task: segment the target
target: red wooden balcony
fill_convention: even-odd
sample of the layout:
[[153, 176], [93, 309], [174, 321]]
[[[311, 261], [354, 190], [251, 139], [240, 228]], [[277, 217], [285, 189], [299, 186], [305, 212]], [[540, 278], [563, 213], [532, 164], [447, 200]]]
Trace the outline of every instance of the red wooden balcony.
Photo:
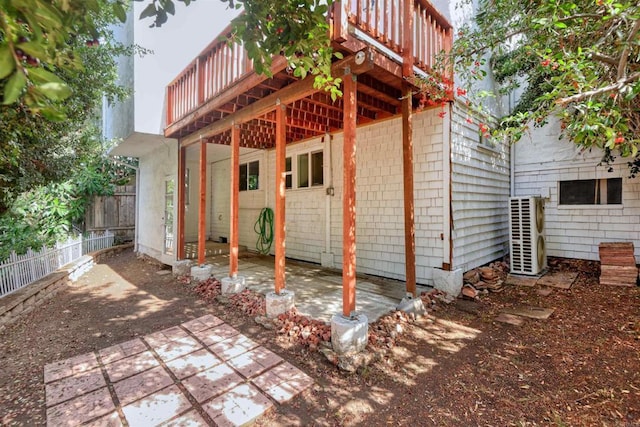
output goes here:
[[[334, 50], [342, 52], [346, 58], [363, 49], [372, 53], [374, 69], [358, 77], [358, 124], [400, 114], [403, 78], [402, 63], [409, 57], [415, 73], [430, 74], [437, 53], [450, 48], [452, 37], [451, 26], [427, 0], [345, 0], [334, 4], [329, 14], [331, 37]], [[269, 78], [254, 72], [245, 50], [238, 46], [230, 47], [218, 37], [167, 86], [167, 111], [165, 136], [181, 139], [200, 130], [205, 130], [203, 137], [213, 142], [226, 144], [229, 140], [229, 132], [209, 132], [204, 128], [250, 106], [256, 102], [285, 88], [298, 80], [286, 68], [286, 61], [282, 58], [275, 58], [272, 67], [273, 77]], [[342, 101], [333, 102], [324, 92], [311, 91], [287, 104], [287, 141], [294, 141], [319, 135], [342, 128]], [[264, 148], [273, 146], [275, 113], [256, 110], [257, 114], [243, 120], [241, 146]], [[411, 26], [404, 23], [405, 7], [413, 7]], [[410, 53], [402, 48], [410, 42]], [[230, 34], [229, 27], [222, 35]]]

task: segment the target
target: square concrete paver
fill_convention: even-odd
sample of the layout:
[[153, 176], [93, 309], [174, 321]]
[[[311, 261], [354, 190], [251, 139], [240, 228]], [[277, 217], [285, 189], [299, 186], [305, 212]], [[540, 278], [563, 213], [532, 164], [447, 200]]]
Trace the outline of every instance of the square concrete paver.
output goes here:
[[108, 389], [106, 387], [78, 397], [47, 409], [47, 426], [55, 427], [70, 426], [76, 426], [83, 423], [116, 410], [116, 408], [112, 400]]
[[126, 405], [152, 393], [174, 383], [167, 372], [161, 367], [157, 367], [123, 380], [114, 384], [114, 388], [121, 405]]
[[111, 382], [116, 382], [144, 371], [160, 365], [159, 363], [150, 351], [145, 351], [106, 365], [105, 368]]
[[276, 366], [255, 378], [251, 382], [260, 388], [266, 394], [281, 404], [291, 399], [309, 387], [314, 383], [313, 379], [297, 368], [287, 362]]
[[250, 423], [274, 406], [271, 401], [259, 392], [254, 386], [247, 384], [243, 384], [238, 386], [226, 393], [214, 399], [203, 406], [207, 413], [213, 420], [217, 426], [242, 426]]
[[123, 407], [122, 409], [126, 419], [130, 426], [151, 426], [160, 424], [173, 418], [185, 412], [192, 407], [188, 400], [176, 385], [173, 385], [156, 392], [142, 399]]
[[210, 346], [209, 347], [215, 354], [223, 360], [227, 360], [240, 355], [254, 348], [259, 346], [259, 344], [243, 335], [237, 335], [217, 343]]
[[225, 364], [220, 364], [186, 379], [181, 382], [198, 402], [203, 402], [210, 398], [218, 395], [241, 383], [243, 379]]
[[154, 349], [161, 359], [165, 362], [167, 362], [176, 358], [193, 352], [202, 348], [201, 344], [194, 339], [189, 337], [179, 339], [179, 341], [173, 341], [157, 347], [154, 347]]
[[280, 356], [263, 347], [259, 347], [235, 357], [226, 362], [239, 372], [246, 378], [250, 378], [263, 372], [267, 369], [279, 363], [283, 360]]
[[177, 358], [166, 363], [167, 366], [179, 380], [190, 376], [221, 363], [221, 360], [206, 349], [202, 349], [195, 352]]
[[45, 388], [47, 406], [52, 406], [59, 403], [106, 386], [106, 384], [100, 367], [95, 369], [64, 378], [54, 382], [48, 383]]
[[115, 411], [100, 417], [90, 422], [82, 425], [84, 427], [122, 427], [123, 424], [117, 411]]
[[209, 425], [206, 422], [195, 410], [192, 410], [187, 413], [163, 425], [163, 427], [205, 427]]
[[49, 364], [44, 366], [44, 381], [47, 383], [61, 379], [72, 375], [77, 374], [97, 368], [99, 366], [98, 361], [94, 353], [88, 353]]
[[211, 315], [206, 315], [199, 318], [183, 323], [182, 326], [186, 329], [193, 333], [201, 331], [215, 327], [224, 323], [222, 320], [215, 316]]
[[213, 328], [201, 331], [195, 332], [194, 335], [201, 341], [206, 345], [209, 346], [225, 340], [239, 334], [239, 331], [230, 326], [226, 324], [222, 324]]
[[182, 338], [189, 338], [188, 333], [176, 325], [175, 327], [170, 328], [163, 330], [147, 335], [143, 337], [146, 342], [155, 347], [163, 345], [168, 343], [172, 341], [176, 341]]
[[98, 352], [103, 363], [107, 364], [145, 351], [147, 348], [143, 342], [139, 339], [132, 340], [103, 349]]

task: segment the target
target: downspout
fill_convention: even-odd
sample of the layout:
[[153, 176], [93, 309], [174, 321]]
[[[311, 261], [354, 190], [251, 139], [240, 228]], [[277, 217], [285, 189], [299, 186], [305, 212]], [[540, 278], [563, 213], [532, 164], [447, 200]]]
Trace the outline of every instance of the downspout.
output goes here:
[[326, 187], [325, 208], [325, 253], [331, 253], [331, 199], [334, 193], [333, 180], [333, 168], [331, 144], [333, 138], [328, 132], [324, 137], [325, 150], [324, 157], [328, 162], [327, 168], [328, 174], [328, 186]]
[[442, 269], [446, 271], [452, 270], [453, 247], [452, 232], [453, 227], [452, 208], [452, 176], [451, 153], [451, 127], [453, 120], [453, 112], [452, 103], [448, 103], [448, 112], [447, 116], [449, 119], [447, 125], [443, 125], [443, 178], [443, 196], [445, 199], [443, 202], [443, 231], [441, 235], [442, 239], [443, 259]]
[[139, 207], [139, 201], [140, 199], [139, 194], [140, 178], [139, 167], [136, 167], [123, 162], [112, 157], [111, 160], [115, 163], [128, 168], [134, 170], [136, 175], [136, 186], [135, 184], [136, 192], [136, 198], [134, 220], [134, 252], [137, 253], [138, 251], [138, 240]]

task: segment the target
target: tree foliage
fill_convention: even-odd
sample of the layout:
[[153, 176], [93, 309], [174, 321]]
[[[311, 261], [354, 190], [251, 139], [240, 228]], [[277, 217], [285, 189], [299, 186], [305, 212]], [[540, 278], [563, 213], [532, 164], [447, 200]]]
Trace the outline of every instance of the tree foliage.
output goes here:
[[[98, 9], [92, 9], [94, 2], [42, 2], [47, 7], [39, 11], [41, 2], [35, 1], [33, 10], [24, 9], [21, 2], [5, 2], [0, 10], [2, 23], [0, 27], [0, 51], [10, 51], [8, 63], [0, 61], [0, 69], [11, 70], [0, 82], [4, 102], [0, 107], [0, 213], [6, 211], [18, 194], [49, 183], [62, 181], [73, 175], [74, 170], [102, 155], [103, 150], [99, 126], [95, 121], [104, 96], [109, 100], [122, 99], [128, 93], [116, 84], [117, 74], [115, 59], [118, 55], [130, 55], [142, 49], [116, 43], [108, 29], [110, 24], [117, 21], [112, 2], [98, 2]], [[60, 50], [51, 51], [49, 45], [59, 37], [46, 31], [55, 19], [47, 17], [47, 12], [59, 16], [65, 3], [69, 4], [69, 12], [73, 17], [84, 11], [82, 18], [86, 23], [73, 21], [66, 30], [68, 34]], [[17, 98], [14, 93], [16, 80], [25, 81]], [[36, 19], [44, 21], [41, 26], [26, 24]], [[60, 22], [71, 22], [69, 16], [64, 15]], [[56, 5], [60, 8], [57, 15], [50, 8]]]
[[[494, 137], [507, 137], [514, 141], [519, 140], [531, 125], [545, 125], [551, 116], [557, 116], [561, 124], [561, 137], [566, 137], [583, 149], [601, 149], [606, 161], [612, 161], [614, 154], [631, 159], [632, 173], [640, 144], [640, 20], [640, 5], [635, 1], [597, 0], [481, 0], [474, 20], [459, 29], [452, 53], [456, 71], [470, 87], [475, 79], [483, 79], [482, 68], [486, 62], [501, 87], [498, 96], [519, 88], [522, 92], [516, 107], [503, 117], [499, 126], [493, 130]], [[482, 98], [475, 103], [482, 105]]]

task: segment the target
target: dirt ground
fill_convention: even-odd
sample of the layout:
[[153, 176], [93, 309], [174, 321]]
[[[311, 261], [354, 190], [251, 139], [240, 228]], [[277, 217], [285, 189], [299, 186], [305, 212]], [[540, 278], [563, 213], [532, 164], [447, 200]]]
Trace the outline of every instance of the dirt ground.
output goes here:
[[[339, 370], [318, 351], [312, 351], [274, 329], [267, 329], [233, 306], [203, 300], [178, 279], [156, 273], [163, 267], [137, 258], [129, 251], [97, 265], [74, 285], [0, 332], [0, 424], [5, 425], [45, 425], [43, 366], [47, 363], [101, 348], [177, 324], [207, 313], [216, 315], [311, 375], [317, 384], [298, 397], [260, 419], [257, 425], [390, 426], [474, 426], [640, 426], [640, 287], [599, 286], [597, 263], [556, 259], [551, 269], [580, 272], [571, 290], [554, 289], [550, 295], [541, 297], [533, 287], [507, 286], [502, 292], [482, 295], [478, 302], [457, 300], [449, 304], [438, 301], [427, 316], [411, 322], [398, 317], [398, 326], [385, 348], [373, 348], [379, 359], [350, 375]], [[520, 327], [494, 321], [500, 311], [519, 304], [556, 309], [547, 320], [528, 319]]]

